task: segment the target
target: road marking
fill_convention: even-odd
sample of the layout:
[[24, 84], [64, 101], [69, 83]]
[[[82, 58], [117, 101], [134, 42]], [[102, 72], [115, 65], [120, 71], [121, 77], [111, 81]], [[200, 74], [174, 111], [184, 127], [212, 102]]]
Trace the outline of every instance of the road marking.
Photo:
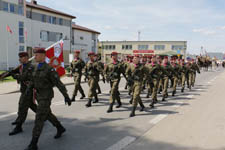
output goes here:
[[205, 90], [203, 89], [197, 89], [195, 90], [201, 91]]
[[155, 125], [156, 124], [168, 116], [168, 114], [161, 114], [157, 116], [153, 119], [149, 121], [150, 124], [154, 124]]
[[209, 81], [208, 84], [211, 84], [211, 81]]
[[136, 138], [131, 136], [126, 136], [126, 137], [122, 139], [113, 145], [106, 149], [107, 150], [121, 150], [131, 143], [136, 140]]
[[193, 95], [187, 95], [186, 98], [193, 98], [195, 96]]
[[0, 119], [6, 118], [7, 117], [12, 116], [17, 114], [17, 112], [12, 112], [14, 113], [10, 113], [0, 116]]

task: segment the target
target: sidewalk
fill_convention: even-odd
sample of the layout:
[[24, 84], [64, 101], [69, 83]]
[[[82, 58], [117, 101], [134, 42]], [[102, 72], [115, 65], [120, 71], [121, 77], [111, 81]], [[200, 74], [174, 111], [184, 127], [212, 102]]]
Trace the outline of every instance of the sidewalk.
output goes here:
[[[20, 87], [19, 83], [18, 85], [16, 81], [12, 82], [6, 82], [0, 83], [0, 95], [5, 94], [19, 92], [20, 88]], [[73, 78], [74, 77], [65, 77], [67, 76], [63, 77], [62, 76], [61, 81], [66, 85], [70, 85], [74, 83]], [[82, 76], [82, 84], [84, 81], [84, 76]]]

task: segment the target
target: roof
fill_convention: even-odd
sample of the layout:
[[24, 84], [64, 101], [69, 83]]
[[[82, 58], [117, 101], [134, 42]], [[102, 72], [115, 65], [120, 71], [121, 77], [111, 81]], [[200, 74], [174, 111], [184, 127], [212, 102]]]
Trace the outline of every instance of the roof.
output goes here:
[[26, 2], [26, 6], [33, 8], [34, 8], [46, 11], [53, 13], [54, 13], [65, 16], [70, 17], [74, 19], [76, 18], [76, 17], [69, 14], [64, 13], [51, 8], [41, 5], [37, 4], [33, 4], [32, 2]]
[[72, 27], [74, 29], [80, 30], [93, 33], [102, 34], [100, 32], [87, 28], [79, 25], [73, 24]]
[[145, 42], [181, 42], [185, 43], [188, 41], [129, 41], [123, 40], [125, 41], [100, 41], [104, 43], [105, 43], [109, 42], [108, 43], [114, 42], [112, 43], [116, 43], [129, 42], [140, 42], [138, 43]]

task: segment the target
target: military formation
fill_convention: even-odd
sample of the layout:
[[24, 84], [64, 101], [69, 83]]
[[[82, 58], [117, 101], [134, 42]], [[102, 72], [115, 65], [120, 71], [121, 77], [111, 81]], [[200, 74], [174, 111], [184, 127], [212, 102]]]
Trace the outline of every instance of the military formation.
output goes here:
[[169, 96], [168, 89], [172, 88], [172, 96], [175, 96], [177, 91], [177, 86], [181, 86], [181, 92], [184, 92], [185, 88], [191, 89], [195, 84], [196, 74], [201, 72], [195, 59], [187, 58], [187, 60], [181, 59], [174, 57], [151, 55], [152, 56], [128, 55], [125, 60], [119, 61], [118, 54], [117, 52], [111, 52], [111, 62], [104, 65], [101, 61], [101, 56], [96, 54], [93, 52], [88, 53], [89, 60], [86, 64], [80, 57], [80, 51], [75, 51], [74, 58], [69, 67], [70, 76], [74, 78], [74, 89], [70, 99], [64, 84], [60, 80], [59, 76], [55, 69], [45, 62], [46, 52], [44, 49], [38, 48], [34, 50], [36, 64], [31, 64], [28, 57], [28, 53], [24, 52], [19, 53], [19, 60], [21, 65], [5, 76], [13, 76], [21, 86], [21, 95], [19, 100], [18, 113], [17, 119], [11, 124], [16, 126], [9, 134], [11, 136], [23, 132], [22, 126], [26, 119], [29, 108], [36, 113], [31, 142], [25, 150], [38, 150], [38, 141], [44, 126], [44, 122], [47, 120], [55, 127], [57, 131], [54, 137], [56, 139], [60, 138], [66, 130], [51, 110], [51, 102], [54, 96], [53, 87], [57, 87], [64, 97], [65, 102], [69, 107], [72, 102], [76, 102], [78, 90], [81, 96], [80, 99], [84, 99], [86, 96], [81, 85], [82, 76], [85, 76], [85, 79], [88, 83], [89, 89], [87, 95], [88, 101], [86, 107], [92, 107], [94, 103], [98, 103], [99, 99], [98, 94], [102, 93], [99, 84], [101, 78], [104, 83], [109, 83], [111, 88], [110, 90], [109, 105], [108, 109], [105, 111], [108, 113], [112, 113], [114, 104], [117, 103], [116, 108], [121, 108], [123, 100], [120, 97], [120, 92], [119, 90], [121, 78], [125, 77], [126, 83], [125, 88], [130, 96], [130, 103], [132, 108], [130, 113], [130, 117], [134, 117], [138, 104], [140, 105], [140, 111], [144, 111], [145, 107], [142, 100], [141, 95], [146, 89], [147, 93], [146, 97], [151, 101], [149, 107], [153, 109], [158, 102], [158, 95], [162, 94], [162, 100], [164, 103]]

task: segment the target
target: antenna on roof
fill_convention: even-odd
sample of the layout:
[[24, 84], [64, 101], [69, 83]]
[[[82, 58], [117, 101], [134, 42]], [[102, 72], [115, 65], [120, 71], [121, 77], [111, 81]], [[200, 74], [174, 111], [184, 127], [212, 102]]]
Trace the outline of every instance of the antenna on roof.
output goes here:
[[140, 40], [141, 36], [140, 38], [141, 34], [141, 31], [138, 31], [138, 41], [140, 41]]

